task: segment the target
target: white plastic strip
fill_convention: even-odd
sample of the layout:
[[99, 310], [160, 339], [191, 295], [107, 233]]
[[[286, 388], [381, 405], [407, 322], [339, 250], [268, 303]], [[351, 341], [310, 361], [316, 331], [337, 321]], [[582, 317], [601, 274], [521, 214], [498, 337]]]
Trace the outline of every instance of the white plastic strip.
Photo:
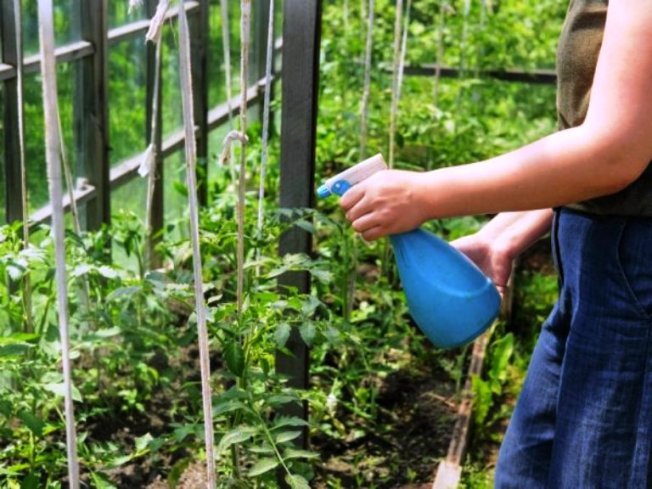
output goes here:
[[[241, 314], [244, 301], [244, 268], [245, 252], [244, 248], [245, 218], [246, 167], [247, 145], [242, 143], [241, 148], [238, 185], [237, 222], [238, 227], [237, 246], [237, 306], [238, 314]], [[251, 0], [241, 0], [241, 62], [240, 85], [241, 98], [240, 121], [240, 132], [246, 135], [247, 127], [247, 108], [246, 97], [248, 81], [248, 65], [251, 18]]]
[[404, 75], [405, 62], [406, 58], [407, 50], [407, 45], [409, 30], [410, 17], [412, 0], [408, 0], [407, 2], [404, 25], [403, 31], [399, 67], [398, 84], [397, 107], [397, 111], [401, 99]]
[[210, 385], [209, 341], [207, 329], [206, 308], [203, 292], [202, 265], [200, 245], [198, 207], [196, 173], [196, 145], [194, 129], [194, 117], [190, 46], [190, 36], [185, 9], [181, 8], [179, 12], [179, 46], [180, 74], [185, 140], [186, 173], [189, 204], [195, 292], [196, 315], [199, 341], [202, 393], [208, 486], [211, 489], [216, 488], [212, 397]]
[[364, 68], [364, 82], [360, 113], [360, 143], [359, 158], [362, 159], [366, 158], [368, 135], [369, 101], [370, 97], [371, 81], [371, 68], [373, 48], [373, 30], [375, 10], [375, 0], [369, 0], [368, 11], [366, 41]]
[[64, 383], [64, 410], [65, 414], [69, 485], [71, 489], [79, 489], [79, 466], [77, 457], [75, 424], [72, 394], [72, 374], [70, 357], [67, 288], [64, 233], [64, 214], [62, 202], [62, 182], [60, 152], [60, 138], [59, 134], [57, 88], [54, 47], [55, 46], [53, 12], [52, 0], [38, 0], [40, 42], [42, 51], [41, 66], [45, 124], [45, 139], [49, 192], [53, 209], [52, 218], [52, 228], [55, 246], [55, 275], [57, 286], [57, 300]]
[[403, 10], [403, 0], [396, 0], [395, 24], [394, 35], [393, 64], [392, 98], [390, 110], [389, 153], [388, 163], [390, 168], [394, 167], [397, 112], [398, 108], [398, 91], [401, 45], [402, 12]]
[[268, 33], [266, 51], [265, 84], [263, 111], [262, 144], [261, 153], [261, 163], [258, 202], [257, 229], [262, 232], [264, 221], [264, 208], [265, 188], [268, 160], [271, 102], [272, 76], [272, 72], [274, 41], [274, 23], [275, 9], [274, 0], [269, 0], [269, 12]]

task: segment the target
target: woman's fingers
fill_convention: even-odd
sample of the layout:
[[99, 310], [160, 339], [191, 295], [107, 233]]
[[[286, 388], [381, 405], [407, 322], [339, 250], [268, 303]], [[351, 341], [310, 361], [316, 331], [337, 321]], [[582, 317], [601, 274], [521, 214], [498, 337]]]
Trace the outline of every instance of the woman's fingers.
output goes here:
[[355, 206], [365, 195], [365, 186], [361, 183], [356, 185], [351, 188], [341, 197], [340, 202], [341, 207], [345, 213]]
[[366, 241], [373, 241], [383, 237], [387, 234], [387, 232], [384, 227], [380, 226], [376, 226], [360, 234]]
[[377, 227], [381, 225], [378, 218], [376, 213], [370, 213], [364, 215], [361, 217], [352, 221], [352, 226], [355, 231], [362, 234], [371, 229]]

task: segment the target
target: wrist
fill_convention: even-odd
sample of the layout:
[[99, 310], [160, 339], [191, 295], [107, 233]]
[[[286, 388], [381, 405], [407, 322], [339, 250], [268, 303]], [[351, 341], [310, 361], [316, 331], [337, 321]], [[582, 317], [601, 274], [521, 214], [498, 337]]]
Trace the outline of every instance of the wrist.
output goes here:
[[522, 250], [520, 249], [518, 240], [513, 237], [510, 233], [502, 233], [491, 238], [489, 242], [490, 251], [493, 255], [505, 260], [512, 261], [519, 256]]

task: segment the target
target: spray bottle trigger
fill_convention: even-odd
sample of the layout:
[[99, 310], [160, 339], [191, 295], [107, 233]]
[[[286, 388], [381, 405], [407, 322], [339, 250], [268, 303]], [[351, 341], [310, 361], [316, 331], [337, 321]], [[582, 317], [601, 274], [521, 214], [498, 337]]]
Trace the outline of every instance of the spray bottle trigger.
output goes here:
[[345, 180], [338, 180], [332, 185], [331, 189], [332, 193], [333, 193], [341, 197], [342, 196], [353, 186], [347, 181]]

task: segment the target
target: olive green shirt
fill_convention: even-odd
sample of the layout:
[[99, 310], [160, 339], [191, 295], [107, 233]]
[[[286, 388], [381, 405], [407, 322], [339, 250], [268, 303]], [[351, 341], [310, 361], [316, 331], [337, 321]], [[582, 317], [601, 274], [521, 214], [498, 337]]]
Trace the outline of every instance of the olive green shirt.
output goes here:
[[[581, 125], [586, 117], [594, 75], [602, 42], [609, 0], [571, 0], [558, 46], [557, 59], [558, 88], [557, 101], [559, 128], [564, 129]], [[568, 206], [575, 209], [595, 214], [648, 216], [652, 216], [652, 164], [650, 164], [642, 175], [633, 183], [621, 191], [614, 194], [593, 199]]]

